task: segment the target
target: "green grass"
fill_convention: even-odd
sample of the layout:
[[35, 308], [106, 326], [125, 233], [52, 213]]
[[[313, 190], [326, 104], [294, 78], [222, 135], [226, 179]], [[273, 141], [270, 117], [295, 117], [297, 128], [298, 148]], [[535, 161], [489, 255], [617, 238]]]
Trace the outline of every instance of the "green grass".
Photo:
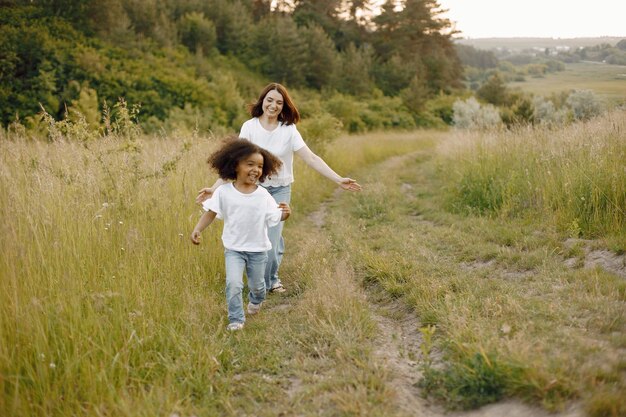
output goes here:
[[[601, 145], [617, 139], [599, 127], [611, 128], [604, 118], [586, 125], [577, 125], [563, 131], [549, 131], [551, 137], [545, 147], [538, 147], [533, 137], [543, 135], [541, 130], [512, 133], [498, 137], [474, 154], [470, 150], [482, 137], [460, 133], [441, 142], [437, 153], [410, 154], [402, 163], [384, 164], [366, 179], [364, 192], [339, 201], [332, 211], [350, 213], [349, 217], [333, 216], [328, 230], [347, 253], [355, 253], [355, 267], [365, 286], [374, 285], [413, 307], [422, 324], [436, 326], [435, 343], [444, 354], [444, 362], [433, 368], [425, 368], [423, 388], [452, 408], [472, 407], [511, 395], [556, 411], [572, 400], [581, 400], [592, 416], [619, 416], [626, 405], [622, 399], [626, 391], [621, 354], [624, 348], [626, 324], [626, 285], [622, 277], [597, 269], [571, 269], [563, 263], [569, 250], [563, 242], [570, 236], [567, 230], [560, 228], [550, 207], [538, 212], [534, 205], [483, 216], [477, 211], [449, 211], [450, 173], [457, 171], [471, 174], [489, 164], [506, 165], [501, 172], [526, 177], [525, 156], [537, 154], [548, 158], [551, 145], [566, 153], [578, 146], [577, 131], [586, 138], [585, 146], [595, 149], [594, 157], [614, 162], [603, 166], [601, 175], [622, 175], [612, 148]], [[358, 209], [363, 201], [386, 202], [377, 211], [389, 221], [372, 221], [372, 210]], [[551, 186], [548, 182], [530, 184], [549, 194]], [[525, 144], [511, 150], [509, 142], [523, 139]], [[596, 173], [595, 166], [587, 165], [587, 173], [593, 177]], [[527, 167], [534, 175], [541, 176], [534, 164]], [[576, 168], [570, 164], [566, 175], [576, 174]], [[616, 231], [605, 228], [603, 233], [609, 235]]]
[[524, 91], [530, 92], [539, 95], [547, 96], [553, 93], [565, 92], [573, 90], [591, 90], [596, 94], [607, 104], [612, 106], [624, 104], [626, 97], [626, 67], [599, 63], [582, 62], [566, 64], [565, 71], [547, 74], [544, 78], [527, 77], [525, 81], [511, 83], [510, 87], [517, 87]]
[[[553, 218], [560, 230], [566, 231], [573, 237], [613, 237], [617, 239], [626, 236], [626, 173], [623, 168], [626, 157], [626, 145], [623, 139], [626, 122], [625, 112], [613, 112], [588, 123], [575, 125], [559, 130], [529, 129], [480, 135], [467, 135], [441, 149], [442, 160], [440, 169], [446, 178], [449, 192], [449, 205], [457, 210], [506, 216], [534, 212], [545, 218]], [[622, 251], [626, 246], [626, 241], [622, 241]]]
[[[249, 319], [243, 332], [227, 334], [223, 281], [223, 256], [218, 225], [204, 232], [201, 247], [193, 247], [187, 238], [201, 211], [193, 202], [197, 190], [214, 180], [204, 161], [217, 142], [211, 138], [124, 139], [108, 138], [85, 144], [59, 142], [47, 144], [16, 139], [0, 141], [0, 356], [0, 415], [99, 415], [103, 416], [206, 415], [402, 416], [388, 368], [373, 354], [378, 330], [368, 306], [367, 287], [376, 286], [415, 310], [423, 324], [436, 326], [433, 349], [426, 345], [422, 352], [444, 351], [444, 359], [421, 357], [422, 364], [435, 363], [424, 382], [433, 396], [465, 408], [513, 395], [554, 410], [571, 399], [581, 398], [592, 416], [619, 415], [624, 406], [623, 360], [626, 286], [622, 279], [600, 270], [568, 269], [562, 259], [582, 250], [562, 244], [569, 235], [549, 215], [510, 210], [504, 215], [477, 216], [473, 211], [449, 211], [447, 174], [471, 161], [471, 152], [452, 158], [459, 146], [452, 133], [423, 131], [403, 134], [378, 134], [341, 138], [329, 148], [324, 158], [343, 175], [355, 177], [365, 188], [360, 194], [334, 193], [334, 185], [298, 163], [293, 202], [294, 214], [285, 227], [288, 251], [281, 275], [289, 291], [285, 297], [271, 297], [259, 315]], [[316, 229], [306, 215], [317, 209], [321, 200], [328, 203], [325, 227]], [[607, 138], [608, 123], [573, 126], [592, 138]], [[571, 135], [556, 132], [559, 146]], [[475, 141], [473, 136], [461, 136], [460, 141]]]
[[[366, 342], [374, 329], [359, 292], [351, 293], [354, 281], [345, 266], [339, 281], [336, 276], [338, 262], [332, 246], [312, 230], [299, 231], [298, 225], [334, 188], [331, 182], [299, 166], [289, 235], [296, 240], [284, 269], [292, 298], [282, 307], [279, 299], [270, 300], [258, 319], [250, 320], [243, 333], [234, 335], [225, 332], [226, 315], [223, 291], [223, 255], [219, 223], [204, 232], [201, 247], [192, 246], [188, 237], [201, 212], [193, 202], [197, 190], [216, 179], [204, 162], [217, 139], [192, 137], [163, 139], [111, 137], [84, 143], [60, 142], [50, 143], [33, 142], [17, 138], [0, 142], [0, 221], [2, 254], [0, 272], [0, 415], [83, 415], [150, 416], [175, 413], [203, 415], [280, 414], [319, 415], [321, 405], [327, 415], [362, 413], [371, 409], [388, 416], [397, 413], [387, 394], [384, 371], [371, 363]], [[345, 175], [388, 156], [416, 149], [416, 142], [400, 135], [385, 139], [345, 138], [335, 144], [339, 156], [329, 150], [328, 158]], [[337, 287], [330, 298], [327, 290]], [[294, 398], [284, 394], [291, 389]]]

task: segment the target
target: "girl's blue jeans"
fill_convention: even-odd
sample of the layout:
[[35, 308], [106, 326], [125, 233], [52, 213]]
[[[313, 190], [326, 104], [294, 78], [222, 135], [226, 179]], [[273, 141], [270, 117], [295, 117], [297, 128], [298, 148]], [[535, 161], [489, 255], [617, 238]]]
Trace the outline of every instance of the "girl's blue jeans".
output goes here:
[[[268, 291], [274, 286], [280, 283], [280, 280], [278, 276], [278, 271], [281, 263], [285, 248], [284, 237], [283, 239], [282, 233], [284, 225], [283, 220], [279, 224], [268, 229], [268, 237], [273, 247], [267, 252], [268, 256], [268, 260], [264, 277], [266, 287]], [[284, 202], [289, 204], [291, 195], [291, 185], [286, 186], [271, 187], [265, 187], [275, 200], [278, 203]]]
[[244, 307], [242, 294], [243, 288], [243, 274], [245, 269], [248, 279], [249, 297], [249, 301], [254, 304], [259, 304], [265, 300], [266, 290], [264, 279], [264, 274], [267, 261], [267, 252], [244, 252], [225, 249], [226, 291], [226, 297], [229, 323], [237, 322], [242, 324], [245, 320]]

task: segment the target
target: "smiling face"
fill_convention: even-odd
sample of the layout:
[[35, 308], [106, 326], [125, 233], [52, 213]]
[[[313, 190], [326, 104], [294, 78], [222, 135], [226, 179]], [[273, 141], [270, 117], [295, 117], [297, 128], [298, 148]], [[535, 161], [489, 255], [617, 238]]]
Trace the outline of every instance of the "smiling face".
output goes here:
[[236, 172], [237, 176], [236, 181], [239, 184], [248, 186], [255, 185], [262, 174], [264, 162], [263, 156], [259, 153], [253, 153], [241, 159], [236, 168]]
[[263, 101], [262, 108], [263, 113], [270, 119], [277, 119], [281, 112], [282, 112], [284, 100], [282, 95], [276, 90], [270, 90], [266, 95]]

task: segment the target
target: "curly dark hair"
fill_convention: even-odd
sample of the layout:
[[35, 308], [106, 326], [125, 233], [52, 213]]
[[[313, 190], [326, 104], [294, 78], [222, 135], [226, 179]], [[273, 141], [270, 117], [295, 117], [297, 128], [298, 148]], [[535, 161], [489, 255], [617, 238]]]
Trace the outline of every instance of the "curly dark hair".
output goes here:
[[285, 87], [278, 83], [270, 83], [263, 89], [256, 102], [249, 104], [248, 109], [252, 117], [259, 117], [263, 114], [262, 105], [265, 98], [269, 91], [276, 90], [283, 98], [283, 108], [277, 119], [286, 125], [289, 125], [298, 123], [300, 119], [300, 115], [296, 106]]
[[233, 136], [225, 139], [222, 146], [216, 151], [210, 155], [207, 161], [209, 165], [217, 171], [221, 179], [228, 180], [235, 180], [237, 177], [236, 169], [240, 161], [249, 155], [257, 153], [262, 155], [263, 159], [263, 168], [259, 181], [263, 182], [267, 176], [277, 173], [282, 165], [282, 161], [272, 153], [252, 143], [246, 139]]

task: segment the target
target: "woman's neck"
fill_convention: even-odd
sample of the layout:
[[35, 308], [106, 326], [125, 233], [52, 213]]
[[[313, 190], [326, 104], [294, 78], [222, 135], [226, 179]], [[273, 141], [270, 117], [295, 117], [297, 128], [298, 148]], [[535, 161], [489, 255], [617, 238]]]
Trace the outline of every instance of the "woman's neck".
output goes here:
[[264, 113], [259, 118], [259, 120], [262, 126], [267, 130], [272, 130], [274, 129], [279, 125], [278, 116], [274, 117], [271, 117], [271, 118]]

